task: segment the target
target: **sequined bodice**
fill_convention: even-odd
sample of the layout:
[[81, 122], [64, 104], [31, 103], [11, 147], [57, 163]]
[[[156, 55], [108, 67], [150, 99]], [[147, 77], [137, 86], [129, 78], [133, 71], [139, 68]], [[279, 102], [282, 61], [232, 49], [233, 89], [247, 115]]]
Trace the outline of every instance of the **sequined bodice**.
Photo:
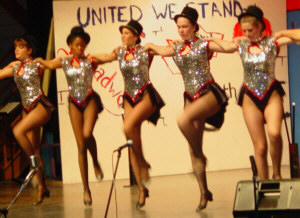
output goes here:
[[[88, 95], [92, 90], [92, 86], [93, 74], [94, 73], [91, 62], [88, 58], [82, 59], [76, 59], [72, 56], [68, 56], [68, 57], [62, 60], [62, 66], [65, 73], [68, 85], [68, 89], [70, 94], [77, 102], [77, 103], [81, 103]], [[80, 66], [77, 68], [72, 66], [72, 61], [78, 61], [78, 62]]]
[[125, 86], [125, 92], [131, 96], [133, 98], [135, 98], [142, 90], [145, 86], [151, 83], [149, 79], [149, 56], [148, 52], [144, 52], [142, 51], [143, 47], [139, 46], [136, 47], [132, 49], [132, 53], [135, 57], [131, 60], [125, 60], [126, 53], [128, 53], [128, 51], [124, 49], [120, 49], [118, 53], [118, 59], [121, 72], [122, 72]]
[[[27, 109], [30, 109], [31, 106], [43, 93], [41, 89], [41, 80], [38, 70], [39, 72], [39, 63], [33, 63], [33, 61], [27, 61], [27, 62], [14, 65], [13, 70], [14, 80], [17, 85], [18, 88], [21, 96], [23, 106]], [[23, 73], [21, 76], [22, 69], [20, 68], [23, 68]]]
[[[278, 52], [277, 50], [277, 46], [273, 37], [265, 37], [260, 41], [256, 43], [252, 43], [249, 41], [241, 41], [239, 44], [239, 52], [242, 62], [244, 69], [244, 84], [260, 98], [263, 98], [266, 93], [275, 79], [275, 72], [274, 74], [275, 66], [275, 60]], [[251, 54], [249, 51], [251, 46], [258, 46], [262, 51], [258, 54]]]
[[184, 55], [181, 54], [184, 50], [186, 46], [189, 46], [184, 42], [174, 44], [175, 55], [173, 59], [181, 72], [183, 79], [185, 87], [186, 92], [188, 92], [191, 96], [196, 97], [202, 87], [209, 82], [213, 80], [213, 78], [210, 72], [210, 66], [209, 59], [207, 51], [208, 51], [208, 42], [198, 39], [193, 41], [189, 43], [190, 48], [190, 52], [188, 54]]

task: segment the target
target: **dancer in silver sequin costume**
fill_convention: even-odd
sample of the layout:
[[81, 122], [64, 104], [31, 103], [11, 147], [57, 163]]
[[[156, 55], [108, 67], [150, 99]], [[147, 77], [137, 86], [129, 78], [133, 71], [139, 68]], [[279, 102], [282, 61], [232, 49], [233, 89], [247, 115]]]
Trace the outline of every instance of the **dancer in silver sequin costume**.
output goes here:
[[267, 132], [270, 143], [270, 152], [273, 165], [273, 179], [281, 179], [281, 174], [280, 167], [281, 163], [282, 149], [281, 126], [283, 115], [283, 99], [284, 91], [281, 85], [275, 78], [275, 61], [279, 51], [279, 47], [292, 42], [293, 38], [285, 37], [279, 33], [277, 38], [270, 36], [264, 36], [263, 31], [265, 27], [262, 10], [256, 6], [249, 6], [246, 11], [239, 16], [239, 22], [244, 36], [235, 39], [235, 43], [216, 39], [211, 39], [216, 43], [226, 52], [233, 52], [238, 51], [241, 58], [244, 70], [244, 82], [241, 89], [238, 103], [242, 108], [245, 122], [251, 137], [254, 146], [255, 160], [258, 170], [259, 179], [269, 179], [267, 156], [268, 147], [264, 125], [266, 122], [267, 128]]
[[[94, 62], [92, 58], [84, 55], [85, 50], [90, 40], [90, 36], [84, 31], [82, 27], [73, 27], [67, 39], [67, 43], [72, 53], [70, 56], [56, 58], [50, 61], [40, 60], [41, 65], [50, 69], [63, 68], [67, 79], [69, 92], [69, 110], [70, 118], [77, 144], [78, 148], [78, 159], [81, 176], [83, 184], [84, 194], [84, 204], [88, 206], [92, 204], [92, 199], [88, 181], [88, 172], [87, 151], [89, 151], [92, 157], [96, 177], [98, 180], [102, 180], [103, 176], [102, 170], [98, 161], [96, 140], [93, 135], [93, 131], [98, 115], [103, 109], [102, 103], [100, 97], [92, 88], [92, 82], [94, 71], [100, 62]], [[108, 55], [111, 60], [111, 55], [114, 59], [116, 54], [113, 53]], [[103, 59], [102, 63], [107, 61]]]
[[144, 181], [148, 180], [149, 176], [148, 169], [149, 171], [150, 166], [145, 159], [142, 151], [141, 130], [142, 123], [147, 120], [156, 125], [157, 122], [160, 116], [160, 110], [164, 105], [163, 100], [153, 86], [149, 78], [149, 70], [153, 57], [149, 52], [144, 52], [143, 48], [140, 44], [141, 41], [140, 36], [142, 33], [143, 28], [140, 23], [134, 20], [130, 20], [125, 26], [121, 26], [120, 29], [123, 46], [116, 49], [117, 58], [124, 80], [125, 89], [123, 97], [124, 117], [124, 132], [127, 139], [133, 140], [133, 148], [129, 148], [131, 164], [137, 183], [139, 190], [139, 199], [136, 205], [137, 210], [145, 205], [145, 200], [149, 195], [148, 189], [145, 186]]
[[13, 128], [13, 132], [19, 144], [28, 156], [38, 155], [41, 164], [41, 168], [38, 172], [38, 194], [37, 201], [32, 204], [35, 205], [42, 203], [44, 197], [49, 197], [50, 195], [45, 183], [43, 172], [44, 167], [43, 162], [41, 157], [40, 132], [41, 127], [50, 119], [51, 113], [55, 108], [43, 93], [41, 86], [41, 80], [43, 75], [43, 71], [40, 67], [40, 63], [34, 63], [32, 58], [35, 54], [35, 48], [33, 36], [25, 36], [15, 40], [14, 44], [15, 48], [15, 55], [17, 60], [11, 63], [0, 71], [0, 80], [9, 77], [14, 77], [21, 96], [21, 103], [23, 107], [22, 114], [22, 118]]
[[208, 201], [213, 201], [212, 193], [208, 190], [206, 175], [206, 158], [203, 152], [203, 142], [202, 142], [205, 123], [209, 123], [216, 128], [220, 128], [223, 124], [225, 111], [228, 99], [225, 93], [215, 81], [210, 71], [210, 60], [214, 52], [220, 52], [223, 50], [216, 44], [196, 37], [196, 32], [200, 29], [197, 23], [198, 15], [196, 10], [190, 7], [185, 7], [180, 14], [174, 17], [179, 33], [183, 41], [165, 46], [159, 46], [149, 43], [145, 45], [145, 49], [150, 49], [160, 55], [167, 56], [173, 56], [173, 59], [180, 70], [182, 75], [185, 87], [184, 98], [185, 103], [184, 110], [178, 121], [178, 125], [181, 131], [188, 141], [189, 145], [193, 169], [198, 182], [201, 194], [199, 206], [195, 209], [198, 211], [205, 209]]

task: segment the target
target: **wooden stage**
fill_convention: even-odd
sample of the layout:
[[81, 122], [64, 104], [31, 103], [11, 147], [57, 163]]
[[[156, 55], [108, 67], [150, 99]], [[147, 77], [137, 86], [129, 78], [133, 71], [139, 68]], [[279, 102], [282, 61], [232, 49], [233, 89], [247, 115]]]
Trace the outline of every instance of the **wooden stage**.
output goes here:
[[[116, 181], [118, 217], [116, 214], [116, 207], [115, 194], [113, 193], [108, 217], [113, 218], [196, 218], [226, 218], [233, 217], [232, 213], [237, 183], [241, 180], [251, 180], [253, 172], [249, 169], [242, 169], [240, 170], [234, 170], [211, 172], [207, 173], [209, 189], [213, 192], [213, 202], [209, 202], [206, 209], [199, 213], [194, 211], [199, 202], [199, 192], [196, 180], [192, 174], [177, 175], [173, 176], [153, 177], [149, 186], [149, 190], [150, 198], [147, 199], [146, 204], [142, 209], [136, 211], [135, 206], [138, 197], [137, 187], [123, 187], [129, 184], [129, 180], [120, 180]], [[96, 182], [90, 184], [93, 200], [93, 204], [89, 207], [84, 206], [83, 201], [83, 192], [81, 184], [67, 184], [63, 185], [62, 182], [52, 181], [47, 181], [48, 187], [50, 191], [50, 198], [46, 198], [42, 205], [34, 207], [30, 205], [35, 199], [37, 191], [29, 184], [20, 196], [17, 202], [13, 205], [8, 214], [9, 218], [92, 218], [104, 217], [107, 202], [112, 181]], [[19, 189], [20, 185], [14, 182], [2, 182], [0, 185], [0, 208], [6, 207]], [[282, 169], [282, 174], [284, 178], [289, 178], [289, 167], [285, 166]]]

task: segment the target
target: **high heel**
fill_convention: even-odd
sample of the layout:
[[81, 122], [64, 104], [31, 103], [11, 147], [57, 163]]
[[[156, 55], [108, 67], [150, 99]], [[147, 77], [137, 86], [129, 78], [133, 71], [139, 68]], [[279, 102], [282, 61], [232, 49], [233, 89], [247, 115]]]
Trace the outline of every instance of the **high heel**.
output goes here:
[[139, 209], [145, 205], [146, 198], [150, 197], [149, 196], [149, 191], [146, 187], [143, 191], [144, 193], [144, 200], [142, 202], [138, 201], [136, 205], [136, 209]]
[[[199, 206], [196, 208], [196, 212], [200, 212], [202, 210], [206, 208], [208, 200], [209, 201], [213, 201], [213, 196], [211, 192], [209, 191], [203, 195], [204, 196], [206, 197], [206, 201], [204, 203], [200, 202]], [[201, 197], [201, 201], [202, 201], [202, 195]]]
[[50, 197], [50, 193], [49, 190], [45, 190], [47, 191], [42, 192], [41, 199], [39, 199], [31, 204], [34, 206], [36, 206], [42, 203], [44, 198], [46, 197], [49, 198]]
[[100, 165], [99, 162], [94, 166], [95, 175], [97, 179], [97, 180], [101, 181], [103, 179], [104, 175]]
[[[91, 206], [92, 204], [91, 192], [89, 191], [84, 191], [84, 201], [83, 201], [85, 206]], [[85, 198], [85, 193], [88, 193], [90, 198], [91, 199], [87, 200]]]

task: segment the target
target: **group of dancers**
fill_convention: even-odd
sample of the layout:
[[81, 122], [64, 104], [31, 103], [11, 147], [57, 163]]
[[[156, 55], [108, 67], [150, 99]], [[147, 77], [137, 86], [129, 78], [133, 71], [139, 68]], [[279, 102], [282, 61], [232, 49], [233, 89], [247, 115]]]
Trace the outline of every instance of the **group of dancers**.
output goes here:
[[149, 69], [154, 55], [171, 56], [181, 72], [185, 88], [184, 95], [184, 109], [178, 120], [178, 126], [188, 143], [190, 152], [193, 170], [200, 189], [200, 202], [196, 210], [200, 211], [206, 208], [207, 202], [213, 200], [213, 195], [208, 188], [206, 176], [206, 158], [203, 152], [203, 135], [206, 122], [219, 129], [223, 123], [228, 99], [223, 89], [215, 82], [210, 70], [210, 60], [214, 52], [232, 53], [237, 51], [241, 58], [244, 69], [244, 80], [240, 93], [238, 103], [242, 108], [244, 119], [253, 143], [256, 163], [260, 179], [268, 179], [267, 152], [268, 148], [264, 124], [267, 124], [267, 134], [270, 140], [270, 152], [273, 165], [273, 179], [281, 179], [280, 167], [282, 152], [281, 124], [283, 116], [283, 109], [282, 98], [284, 91], [274, 74], [275, 60], [281, 46], [300, 40], [300, 30], [287, 30], [281, 31], [272, 36], [265, 36], [263, 32], [265, 27], [262, 10], [256, 6], [250, 6], [238, 18], [239, 23], [243, 36], [237, 37], [231, 42], [213, 38], [201, 39], [196, 36], [199, 29], [197, 10], [188, 6], [183, 8], [182, 12], [174, 17], [181, 40], [165, 46], [160, 46], [150, 43], [140, 46], [143, 26], [136, 20], [131, 20], [125, 25], [119, 27], [123, 44], [110, 53], [85, 56], [85, 50], [90, 40], [90, 36], [79, 26], [73, 28], [68, 36], [66, 41], [71, 51], [69, 55], [51, 60], [44, 60], [40, 58], [35, 58], [35, 46], [31, 37], [27, 36], [16, 39], [14, 43], [16, 60], [0, 70], [0, 79], [13, 77], [19, 89], [23, 108], [22, 113], [22, 118], [13, 128], [13, 132], [17, 141], [28, 156], [37, 155], [41, 163], [41, 169], [38, 173], [38, 193], [37, 200], [34, 205], [40, 204], [45, 197], [49, 197], [50, 193], [46, 186], [43, 174], [43, 164], [40, 152], [40, 127], [49, 120], [54, 107], [44, 94], [41, 88], [41, 79], [45, 68], [53, 69], [63, 68], [68, 83], [69, 95], [69, 114], [78, 149], [78, 160], [83, 186], [83, 201], [85, 205], [92, 205], [92, 198], [88, 181], [88, 169], [87, 156], [88, 150], [92, 157], [96, 179], [103, 180], [103, 173], [97, 157], [97, 148], [96, 141], [93, 135], [93, 130], [99, 114], [103, 109], [101, 98], [92, 88], [93, 74], [98, 65], [117, 60], [124, 79], [125, 88], [123, 98], [124, 117], [123, 128], [126, 138], [133, 141], [133, 147], [129, 147], [131, 164], [139, 191], [139, 195], [136, 206], [137, 209], [143, 207], [149, 194], [145, 181], [149, 179], [150, 164], [145, 160], [142, 150], [141, 129], [143, 121], [147, 120], [156, 125], [157, 121], [160, 116], [160, 109], [164, 106], [164, 102], [152, 84], [149, 78]]

